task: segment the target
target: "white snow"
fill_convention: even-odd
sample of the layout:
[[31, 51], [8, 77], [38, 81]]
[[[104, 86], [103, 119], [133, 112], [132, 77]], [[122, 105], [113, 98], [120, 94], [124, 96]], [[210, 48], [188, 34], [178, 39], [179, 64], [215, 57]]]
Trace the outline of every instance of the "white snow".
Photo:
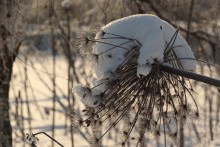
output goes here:
[[[164, 56], [163, 54], [164, 50], [176, 31], [171, 25], [157, 17], [157, 16], [145, 14], [138, 14], [140, 15], [135, 15], [116, 20], [104, 26], [101, 30], [105, 32], [101, 37], [99, 32], [95, 38], [102, 42], [106, 42], [108, 44], [97, 42], [93, 47], [93, 52], [99, 56], [98, 62], [95, 69], [96, 77], [100, 79], [104, 78], [102, 74], [110, 71], [114, 72], [118, 67], [125, 59], [124, 54], [135, 46], [137, 46], [137, 41], [141, 44], [140, 53], [138, 59], [137, 75], [142, 75], [146, 76], [150, 70], [150, 66], [146, 64], [152, 64], [156, 60], [162, 62]], [[174, 43], [173, 46], [176, 46], [175, 52], [179, 58], [195, 58], [188, 44], [182, 36], [178, 34]], [[196, 66], [196, 61], [192, 60], [181, 60], [180, 62], [185, 70], [194, 70]], [[129, 41], [129, 40], [121, 37], [115, 38], [117, 35], [133, 39], [133, 41]], [[103, 39], [105, 38], [112, 38], [110, 39]], [[147, 65], [149, 67], [143, 67]], [[104, 53], [100, 55], [100, 53]]]
[[97, 78], [93, 78], [94, 82], [94, 87], [92, 91], [93, 93], [96, 92], [95, 96], [96, 95], [100, 95], [98, 94], [104, 93], [107, 87], [106, 84], [106, 80], [103, 79], [99, 80], [95, 79]]
[[81, 97], [84, 97], [90, 94], [91, 92], [90, 88], [87, 87], [83, 85], [77, 85], [73, 87], [75, 88], [71, 89], [73, 90], [71, 91]]
[[73, 1], [71, 0], [64, 0], [61, 2], [61, 6], [66, 9], [70, 8], [73, 4]]
[[[183, 37], [178, 33], [174, 43], [169, 43], [176, 31], [171, 25], [157, 17], [157, 16], [145, 14], [141, 14], [139, 15], [135, 15], [116, 20], [112, 22], [101, 28], [101, 29], [96, 35], [95, 39], [97, 42], [93, 46], [93, 53], [98, 55], [98, 60], [93, 68], [95, 76], [92, 81], [94, 88], [89, 95], [81, 99], [82, 103], [91, 106], [95, 107], [94, 103], [99, 99], [94, 97], [95, 96], [105, 92], [106, 88], [106, 84], [102, 82], [106, 80], [106, 79], [111, 78], [113, 74], [120, 65], [125, 62], [127, 58], [126, 54], [137, 52], [133, 49], [137, 46], [140, 47], [139, 54], [137, 61], [138, 64], [137, 69], [137, 76], [143, 75], [144, 76], [148, 75], [151, 69], [151, 64], [155, 62], [155, 60], [159, 62], [163, 62], [164, 55], [164, 51], [168, 43], [169, 47], [175, 46], [174, 51], [178, 58], [191, 58], [195, 59], [190, 47]], [[197, 62], [194, 60], [180, 60], [182, 67], [186, 70], [195, 70]], [[85, 89], [82, 85], [81, 88], [77, 86], [75, 91], [81, 98], [84, 93], [79, 89]]]
[[[52, 95], [52, 91], [48, 90], [42, 81], [38, 78], [37, 74], [40, 74], [46, 83], [48, 83], [50, 87], [52, 87], [51, 76], [47, 74], [45, 74], [44, 70], [43, 65], [47, 65], [48, 73], [52, 73], [52, 58], [48, 57], [46, 59], [41, 56], [37, 56], [38, 61], [33, 60], [35, 57], [31, 58], [34, 63], [33, 67], [27, 65], [28, 73], [27, 73], [29, 81], [28, 99], [32, 115], [31, 117], [32, 133], [45, 132], [51, 135], [53, 102]], [[197, 121], [195, 121], [196, 126], [201, 138], [201, 142], [198, 142], [196, 135], [192, 128], [191, 124], [191, 120], [186, 122], [185, 131], [185, 146], [197, 146], [218, 147], [220, 143], [219, 136], [220, 138], [220, 124], [217, 125], [216, 122], [217, 105], [213, 105], [213, 124], [214, 135], [214, 141], [210, 141], [209, 128], [209, 119], [210, 115], [208, 109], [208, 104], [204, 96], [205, 96], [204, 91], [205, 93], [204, 85], [193, 86], [197, 92], [195, 97], [198, 97], [197, 102], [200, 112], [201, 118]], [[13, 129], [13, 147], [23, 147], [25, 143], [22, 141], [24, 136], [20, 132], [20, 128], [16, 122], [21, 119], [18, 117], [14, 117], [16, 110], [15, 97], [20, 89], [22, 93], [23, 105], [19, 105], [19, 111], [22, 106], [24, 110], [23, 115], [24, 119], [24, 133], [30, 133], [28, 128], [26, 103], [23, 91], [23, 81], [25, 74], [23, 70], [24, 63], [22, 63], [18, 58], [15, 62], [13, 70], [13, 79], [11, 83], [10, 98], [11, 118], [11, 122]], [[65, 116], [66, 112], [58, 103], [56, 103], [55, 136], [54, 138], [66, 147], [71, 146], [71, 137], [69, 131], [68, 132], [70, 124], [68, 122], [68, 128], [65, 128], [66, 123], [67, 119]], [[67, 86], [67, 74], [68, 64], [66, 63], [66, 59], [62, 57], [57, 59], [56, 69], [60, 70], [56, 70], [57, 80], [56, 79], [57, 84], [62, 90], [66, 94], [68, 93]], [[113, 134], [111, 138], [106, 135], [103, 141], [103, 146], [108, 147], [117, 147], [118, 145], [117, 138], [120, 142], [120, 132], [116, 132], [118, 133]], [[75, 133], [74, 136], [74, 143], [76, 147], [86, 147], [90, 146], [88, 142], [79, 134]], [[39, 141], [37, 145], [39, 147], [44, 147], [51, 146], [51, 140], [43, 135], [38, 135]], [[217, 89], [210, 86], [209, 90], [213, 100], [213, 104], [217, 104], [218, 96]], [[145, 142], [147, 146], [157, 146], [156, 141], [148, 134], [146, 134], [146, 142]], [[57, 91], [57, 96], [62, 103], [68, 106], [67, 101], [63, 94]], [[84, 106], [76, 98], [75, 110], [84, 109]], [[203, 70], [205, 75], [210, 75], [210, 67], [203, 66]], [[43, 114], [43, 119], [41, 116], [36, 106], [37, 103]], [[80, 128], [84, 135], [88, 136], [89, 134], [82, 128]], [[33, 98], [33, 94], [30, 87], [32, 87], [35, 93], [36, 101]], [[49, 109], [50, 114], [46, 114], [45, 108]], [[131, 142], [131, 146], [135, 146], [136, 141]], [[213, 73], [217, 73], [216, 70], [212, 69]], [[161, 144], [163, 141], [163, 137], [160, 138]], [[87, 70], [91, 66], [86, 66]], [[106, 129], [110, 126], [105, 126], [107, 127], [102, 129]], [[59, 146], [55, 144], [56, 147]], [[24, 146], [28, 146], [27, 144]]]
[[[81, 102], [85, 105], [87, 105], [91, 107], [95, 107], [99, 105], [98, 104], [102, 101], [101, 100], [99, 95], [93, 95], [98, 92], [96, 91], [98, 90], [94, 91], [93, 89], [93, 91], [88, 88], [88, 87], [82, 85], [79, 85], [75, 86], [72, 90], [72, 92], [76, 94], [80, 97], [81, 97]], [[99, 93], [100, 95], [100, 92]]]
[[137, 76], [140, 77], [140, 75], [146, 76], [150, 71], [151, 69], [151, 65], [149, 64], [147, 65], [138, 65], [137, 72]]

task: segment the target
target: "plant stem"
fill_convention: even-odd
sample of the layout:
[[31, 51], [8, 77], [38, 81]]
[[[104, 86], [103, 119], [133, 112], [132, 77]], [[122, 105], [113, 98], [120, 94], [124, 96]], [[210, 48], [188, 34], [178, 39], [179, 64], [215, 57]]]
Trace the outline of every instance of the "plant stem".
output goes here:
[[211, 78], [203, 75], [197, 74], [192, 72], [186, 71], [179, 69], [178, 69], [168, 66], [161, 64], [160, 67], [161, 70], [165, 72], [181, 76], [187, 78], [202, 82], [208, 84], [215, 86], [220, 87], [220, 80]]
[[44, 134], [45, 135], [55, 142], [62, 147], [64, 147], [64, 146], [52, 137], [47, 134], [48, 133], [43, 132], [39, 132], [32, 135], [36, 136], [40, 134]]

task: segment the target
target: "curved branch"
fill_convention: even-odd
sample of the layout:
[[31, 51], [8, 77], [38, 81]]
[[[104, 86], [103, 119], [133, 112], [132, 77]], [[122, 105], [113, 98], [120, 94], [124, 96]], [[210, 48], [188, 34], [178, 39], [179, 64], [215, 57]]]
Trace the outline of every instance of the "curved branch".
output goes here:
[[65, 147], [63, 145], [53, 138], [46, 133], [44, 132], [39, 132], [32, 135], [35, 136], [36, 136], [40, 134], [44, 134], [45, 135], [52, 140], [62, 147]]

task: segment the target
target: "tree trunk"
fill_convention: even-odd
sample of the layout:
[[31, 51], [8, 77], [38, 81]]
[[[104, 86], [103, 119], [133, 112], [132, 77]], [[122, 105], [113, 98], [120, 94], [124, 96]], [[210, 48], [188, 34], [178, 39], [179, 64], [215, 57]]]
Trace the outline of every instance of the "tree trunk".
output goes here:
[[16, 22], [15, 24], [16, 18], [16, 14], [14, 13], [16, 10], [16, 5], [14, 1], [15, 0], [1, 0], [0, 3], [0, 147], [11, 147], [12, 145], [12, 127], [11, 129], [9, 110], [10, 109], [9, 100], [9, 95], [10, 83], [12, 71], [13, 64], [16, 56], [17, 55], [20, 44], [19, 42], [17, 45], [17, 39], [14, 39], [14, 34], [12, 33], [16, 31], [15, 25], [16, 27]]
[[[0, 139], [0, 146], [3, 147], [8, 147], [12, 146], [12, 129], [10, 124], [9, 109], [10, 108], [9, 103], [9, 88], [10, 86], [9, 81], [10, 83], [12, 69], [13, 61], [11, 60], [6, 56], [4, 59], [4, 57], [0, 59]], [[7, 68], [7, 70], [5, 66], [4, 68], [4, 64], [6, 64]], [[5, 62], [7, 63], [4, 63]]]

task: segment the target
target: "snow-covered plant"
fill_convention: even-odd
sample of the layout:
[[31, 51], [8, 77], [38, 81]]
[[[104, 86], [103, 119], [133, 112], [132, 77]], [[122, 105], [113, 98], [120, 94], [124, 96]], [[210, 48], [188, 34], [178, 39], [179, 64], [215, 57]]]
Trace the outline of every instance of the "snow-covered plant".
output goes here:
[[56, 143], [57, 144], [62, 147], [64, 146], [52, 137], [46, 133], [44, 132], [39, 132], [34, 134], [32, 133], [27, 133], [24, 139], [24, 142], [27, 143], [32, 147], [37, 147], [37, 142], [38, 144], [39, 140], [37, 136], [37, 135], [42, 134], [46, 136]]
[[[142, 141], [146, 131], [150, 131], [156, 138], [163, 134], [166, 142], [166, 134], [175, 140], [178, 136], [179, 121], [184, 122], [187, 117], [198, 117], [199, 113], [197, 105], [193, 95], [193, 90], [189, 80], [182, 77], [165, 72], [161, 69], [161, 65], [164, 65], [187, 71], [194, 71], [197, 63], [191, 49], [183, 37], [179, 34], [178, 30], [174, 29], [171, 25], [156, 16], [155, 15], [135, 15], [116, 20], [101, 28], [94, 38], [89, 37], [85, 32], [81, 37], [81, 47], [88, 45], [90, 50], [90, 54], [96, 59], [94, 65], [94, 76], [92, 80], [93, 87], [87, 87], [80, 85], [73, 88], [73, 92], [80, 96], [82, 103], [86, 105], [85, 111], [87, 118], [84, 120], [80, 120], [80, 124], [86, 123], [88, 127], [93, 122], [101, 124], [111, 119], [115, 120], [110, 126], [97, 140], [101, 139], [109, 130], [117, 125], [126, 115], [131, 109], [134, 114], [130, 120], [128, 128], [123, 131], [125, 136], [120, 144], [124, 147], [128, 139], [136, 140], [139, 145]], [[132, 132], [139, 123], [140, 129], [139, 137], [132, 137]]]
[[40, 140], [32, 133], [28, 134], [30, 133], [27, 133], [25, 138], [24, 141], [32, 147], [37, 147], [37, 142]]
[[70, 9], [73, 5], [73, 1], [71, 0], [64, 0], [61, 2], [61, 6], [65, 9]]

